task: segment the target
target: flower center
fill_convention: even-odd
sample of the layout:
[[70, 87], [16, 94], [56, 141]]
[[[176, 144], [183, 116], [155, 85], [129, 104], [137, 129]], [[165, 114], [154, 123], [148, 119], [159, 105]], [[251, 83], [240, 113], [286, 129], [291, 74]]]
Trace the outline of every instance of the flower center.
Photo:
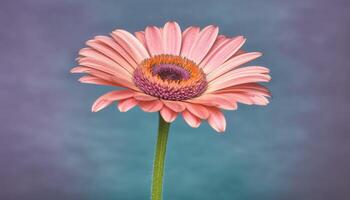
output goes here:
[[160, 64], [152, 67], [152, 73], [154, 76], [157, 75], [163, 80], [176, 80], [180, 81], [182, 80], [186, 80], [190, 78], [190, 75], [188, 71], [181, 67], [173, 64]]
[[193, 62], [185, 58], [179, 56], [167, 55], [158, 55], [145, 60], [136, 69], [133, 76], [133, 80], [136, 86], [145, 93], [162, 99], [171, 100], [184, 100], [193, 98], [198, 96], [204, 92], [207, 86], [206, 76], [202, 70]]

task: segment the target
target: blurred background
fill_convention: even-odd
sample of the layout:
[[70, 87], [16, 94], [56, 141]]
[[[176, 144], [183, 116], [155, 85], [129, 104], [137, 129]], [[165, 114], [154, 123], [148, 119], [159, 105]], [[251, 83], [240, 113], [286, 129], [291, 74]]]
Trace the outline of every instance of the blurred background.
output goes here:
[[220, 136], [204, 122], [198, 129], [191, 129], [180, 117], [172, 124], [167, 155], [164, 195], [165, 200], [275, 200], [350, 200], [350, 114], [349, 99], [350, 73], [349, 58], [350, 2], [345, 0], [247, 1], [212, 1], [206, 0], [148, 1], [136, 0], [122, 1], [62, 0], [58, 1], [36, 0], [6, 0], [0, 2], [0, 65], [0, 200], [132, 200], [149, 199], [152, 163], [157, 127], [157, 114], [144, 113], [137, 108], [122, 114], [113, 105], [98, 113], [91, 113], [90, 108], [96, 98], [112, 88], [77, 83], [78, 75], [73, 75], [68, 72], [74, 65], [78, 50], [84, 46], [84, 42], [96, 35], [106, 35], [116, 28], [122, 28], [132, 32], [144, 29], [148, 25], [162, 26], [167, 20], [175, 20], [184, 28], [191, 25], [205, 26], [211, 24], [219, 25], [221, 33], [229, 36], [244, 35], [249, 39], [243, 49], [247, 51], [261, 51], [265, 55], [253, 63], [271, 68], [273, 80], [268, 85], [274, 95], [271, 103], [266, 107], [240, 105], [238, 111], [225, 113], [228, 124], [226, 133]]

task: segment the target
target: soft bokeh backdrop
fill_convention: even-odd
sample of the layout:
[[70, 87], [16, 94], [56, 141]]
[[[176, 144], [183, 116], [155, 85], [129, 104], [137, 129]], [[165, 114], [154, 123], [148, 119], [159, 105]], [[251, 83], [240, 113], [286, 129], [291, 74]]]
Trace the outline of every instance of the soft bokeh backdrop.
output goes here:
[[149, 199], [152, 162], [157, 125], [157, 114], [144, 113], [137, 108], [127, 113], [119, 113], [113, 105], [99, 113], [90, 113], [90, 106], [98, 96], [111, 89], [106, 87], [78, 84], [76, 75], [69, 74], [70, 68], [74, 66], [78, 50], [84, 46], [84, 42], [96, 35], [106, 35], [116, 28], [123, 28], [132, 32], [143, 29], [147, 25], [162, 25], [169, 20], [177, 20], [181, 26], [217, 24], [223, 34], [232, 36], [241, 34], [249, 38], [244, 48], [248, 51], [263, 51], [265, 56], [254, 62], [271, 68], [273, 80], [269, 85], [274, 96], [269, 107], [241, 106], [237, 112], [226, 112], [228, 125], [226, 134], [220, 135], [215, 132], [204, 122], [199, 129], [192, 129], [181, 119], [177, 119], [171, 129], [167, 158], [164, 194], [165, 200], [311, 200], [346, 200], [350, 199], [350, 159], [349, 59], [350, 1], [312, 0], [280, 1], [274, 0], [232, 1], [186, 0], [168, 1], [160, 0], [154, 1], [130, 0], [126, 1], [60, 0], [6, 0], [0, 2], [0, 68], [0, 200], [129, 200]]

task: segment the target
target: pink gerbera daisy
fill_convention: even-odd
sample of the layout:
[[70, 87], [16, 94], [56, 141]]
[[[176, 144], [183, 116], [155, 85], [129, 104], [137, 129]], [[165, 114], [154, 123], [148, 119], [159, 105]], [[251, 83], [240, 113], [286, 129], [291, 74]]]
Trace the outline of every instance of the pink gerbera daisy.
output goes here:
[[144, 31], [136, 32], [134, 35], [126, 31], [118, 29], [111, 33], [111, 37], [105, 36], [97, 36], [93, 39], [86, 42], [88, 47], [80, 50], [78, 61], [79, 65], [71, 70], [72, 73], [86, 73], [89, 74], [80, 78], [80, 82], [101, 85], [121, 87], [126, 89], [112, 91], [99, 97], [92, 106], [92, 111], [96, 112], [118, 100], [118, 110], [125, 112], [138, 105], [145, 112], [160, 112], [159, 129], [154, 162], [151, 200], [161, 200], [162, 196], [163, 172], [167, 140], [170, 124], [181, 113], [185, 121], [192, 127], [198, 127], [202, 120], [207, 120], [211, 127], [220, 133], [226, 130], [226, 120], [221, 110], [237, 110], [237, 103], [264, 105], [268, 104], [269, 91], [257, 82], [270, 82], [269, 69], [259, 66], [252, 66], [242, 67], [242, 65], [261, 56], [260, 52], [253, 52], [249, 53], [239, 50], [245, 42], [245, 38], [241, 36], [230, 38], [218, 34], [218, 27], [210, 25], [201, 30], [197, 27], [189, 27], [183, 33], [176, 22], [168, 22], [161, 28], [149, 25]]
[[78, 60], [79, 65], [71, 70], [72, 73], [85, 73], [89, 74], [80, 78], [79, 82], [101, 85], [115, 86], [125, 88], [109, 92], [98, 98], [92, 106], [92, 111], [96, 112], [118, 100], [118, 110], [125, 112], [137, 105], [145, 112], [159, 112], [165, 121], [171, 123], [180, 113], [191, 127], [198, 127], [202, 120], [207, 120], [211, 127], [220, 132], [225, 131], [226, 123], [225, 118], [221, 110], [237, 110], [237, 103], [264, 105], [268, 104], [269, 91], [257, 82], [270, 82], [269, 69], [259, 66], [252, 66], [242, 67], [242, 65], [261, 56], [259, 52], [246, 52], [239, 50], [246, 40], [243, 36], [229, 37], [218, 35], [218, 27], [211, 25], [201, 29], [193, 26], [189, 27], [182, 32], [177, 22], [167, 22], [164, 27], [148, 26], [144, 31], [136, 32], [134, 35], [124, 30], [118, 29], [112, 32], [110, 36], [97, 36], [93, 39], [86, 42], [87, 47], [80, 50]]

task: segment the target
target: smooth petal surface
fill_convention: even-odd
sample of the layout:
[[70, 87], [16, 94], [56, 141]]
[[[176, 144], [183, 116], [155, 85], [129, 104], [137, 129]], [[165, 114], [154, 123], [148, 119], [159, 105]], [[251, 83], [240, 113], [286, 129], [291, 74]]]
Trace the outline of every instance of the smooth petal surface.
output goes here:
[[183, 102], [178, 101], [174, 101], [162, 100], [163, 102], [167, 107], [175, 112], [178, 112], [179, 113], [185, 110], [186, 108], [185, 103]]
[[96, 69], [97, 70], [103, 71], [112, 75], [119, 78], [119, 77], [128, 81], [131, 82], [132, 76], [130, 73], [123, 68], [118, 65], [119, 64], [114, 63], [114, 65], [106, 63], [105, 60], [94, 60], [96, 59], [85, 57], [87, 58], [82, 58], [79, 60], [79, 64], [82, 66], [84, 66]]
[[133, 73], [134, 69], [124, 58], [113, 49], [103, 43], [100, 42], [96, 40], [90, 40], [86, 42], [86, 45], [92, 48], [101, 53], [107, 57], [116, 64], [112, 65], [114, 66], [118, 66], [116, 67], [124, 69], [131, 75]]
[[137, 100], [136, 100], [133, 98], [127, 98], [129, 99], [124, 99], [119, 101], [118, 106], [119, 111], [122, 112], [126, 112], [133, 108], [134, 107], [138, 104]]
[[224, 132], [226, 128], [226, 122], [225, 118], [223, 114], [219, 109], [212, 107], [210, 108], [209, 109], [210, 115], [208, 119], [208, 122], [211, 127], [218, 132]]
[[200, 68], [204, 68], [204, 67], [207, 63], [207, 62], [211, 60], [212, 56], [213, 55], [224, 46], [228, 44], [231, 40], [231, 39], [226, 37], [222, 35], [219, 35], [216, 39], [214, 43], [211, 48], [207, 54], [204, 58], [199, 65]]
[[[91, 61], [95, 61], [95, 63], [99, 63], [104, 65], [103, 67], [117, 70], [124, 74], [128, 73], [128, 71], [126, 70], [117, 63], [102, 53], [97, 51], [97, 50], [90, 48], [84, 48], [79, 51], [79, 55], [83, 57], [81, 57], [77, 59], [80, 64], [82, 61], [86, 61], [88, 59]], [[131, 76], [129, 75], [131, 74], [127, 75], [125, 76]]]
[[228, 106], [224, 104], [216, 106], [219, 108], [225, 110], [237, 110], [238, 107], [237, 102], [235, 99], [234, 100], [230, 100], [231, 105]]
[[230, 107], [234, 108], [235, 106], [230, 100], [223, 96], [219, 94], [204, 94], [201, 96], [197, 97], [193, 99], [187, 100], [185, 101], [192, 103], [199, 104], [207, 106], [213, 106], [217, 107], [218, 106], [222, 106], [230, 108]]
[[116, 83], [104, 80], [94, 76], [86, 75], [82, 77], [77, 80], [82, 83], [91, 84], [101, 85], [110, 86], [123, 87], [123, 86]]
[[242, 36], [239, 36], [233, 39], [229, 39], [229, 41], [225, 42], [224, 42], [215, 49], [208, 54], [201, 63], [200, 66], [204, 71], [207, 74], [215, 70], [222, 64], [227, 60], [242, 47], [246, 39]]
[[195, 41], [199, 35], [200, 29], [199, 27], [188, 27], [182, 34], [182, 43], [180, 56], [188, 58], [189, 54], [190, 51]]
[[124, 99], [132, 97], [134, 94], [134, 92], [130, 90], [120, 90], [116, 91], [112, 91], [105, 94], [99, 97], [94, 103], [92, 107], [92, 112], [97, 112], [101, 110], [109, 105], [115, 101]]
[[270, 97], [271, 95], [270, 91], [265, 87], [257, 83], [248, 83], [246, 84], [242, 84], [226, 88], [225, 88], [221, 90], [215, 91], [215, 93], [245, 93], [258, 96], [263, 96]]
[[71, 73], [87, 73], [94, 76], [99, 78], [110, 82], [114, 82], [119, 85], [121, 85], [124, 87], [133, 89], [136, 88], [132, 82], [131, 81], [131, 80], [126, 79], [123, 77], [119, 75], [114, 75], [109, 73], [105, 71], [98, 70], [98, 67], [94, 66], [95, 67], [78, 66], [71, 69]]
[[139, 92], [141, 93], [136, 93], [134, 96], [135, 99], [142, 101], [150, 101], [157, 100], [158, 98], [151, 96], [147, 94], [143, 93]]
[[206, 27], [200, 32], [198, 37], [196, 37], [196, 39], [188, 54], [188, 58], [198, 64], [201, 62], [204, 57], [208, 52], [212, 46], [216, 39], [218, 34], [218, 27], [211, 25]]
[[147, 49], [146, 46], [147, 48], [146, 42], [145, 35], [144, 31], [139, 31], [134, 33], [135, 36], [146, 49]]
[[119, 78], [107, 73], [93, 68], [82, 66], [78, 66], [71, 69], [71, 73], [87, 73], [93, 76], [106, 81], [115, 83], [116, 84], [126, 88], [132, 89], [136, 91], [139, 91], [139, 89], [132, 83], [127, 80], [123, 79], [124, 78]]
[[145, 48], [137, 38], [128, 32], [123, 30], [122, 30], [119, 29], [112, 32], [112, 36], [117, 42], [119, 44], [129, 53], [129, 55], [133, 57], [136, 62], [137, 63], [141, 63], [143, 59], [149, 58], [149, 55], [146, 49]]
[[151, 101], [139, 101], [139, 105], [142, 110], [146, 112], [155, 112], [160, 111], [163, 107], [163, 103], [159, 100], [155, 100]]
[[241, 103], [243, 103], [249, 105], [254, 105], [252, 104], [259, 105], [267, 105], [269, 102], [267, 98], [263, 96], [253, 95], [246, 93], [222, 93], [221, 95], [225, 96], [228, 98], [232, 99]]
[[147, 47], [151, 55], [152, 56], [159, 55], [164, 53], [163, 44], [162, 33], [158, 27], [154, 26], [150, 26], [145, 29], [145, 36]]
[[219, 90], [225, 88], [237, 85], [246, 83], [263, 82], [269, 82], [271, 79], [270, 75], [266, 74], [238, 74], [240, 75], [236, 75], [229, 78], [231, 79], [225, 79], [221, 80], [221, 79], [214, 83], [211, 84], [210, 83], [206, 92], [208, 93]]
[[241, 65], [253, 60], [261, 56], [262, 54], [259, 52], [250, 52], [252, 53], [247, 53], [234, 57], [230, 59], [207, 75], [207, 80], [210, 82], [224, 74], [240, 66]]
[[187, 124], [188, 124], [192, 127], [195, 128], [199, 127], [201, 122], [200, 118], [197, 117], [188, 111], [186, 110], [182, 112], [183, 117]]
[[194, 115], [201, 119], [207, 119], [209, 117], [209, 113], [207, 108], [206, 107], [199, 104], [187, 103], [186, 102], [186, 107], [189, 112], [190, 112]]
[[165, 106], [161, 109], [160, 113], [164, 120], [169, 123], [173, 122], [176, 118], [178, 113], [173, 111], [167, 107]]
[[182, 39], [182, 35], [180, 27], [176, 22], [168, 22], [164, 25], [163, 32], [163, 46], [164, 52], [165, 54], [178, 55], [180, 54]]
[[105, 36], [96, 36], [95, 39], [96, 40], [107, 45], [123, 57], [135, 70], [137, 66], [138, 66], [136, 62], [128, 53], [125, 49], [121, 46], [113, 39], [109, 37]]
[[269, 104], [269, 100], [264, 96], [253, 96], [251, 97], [254, 103], [254, 104], [264, 106], [268, 104]]

